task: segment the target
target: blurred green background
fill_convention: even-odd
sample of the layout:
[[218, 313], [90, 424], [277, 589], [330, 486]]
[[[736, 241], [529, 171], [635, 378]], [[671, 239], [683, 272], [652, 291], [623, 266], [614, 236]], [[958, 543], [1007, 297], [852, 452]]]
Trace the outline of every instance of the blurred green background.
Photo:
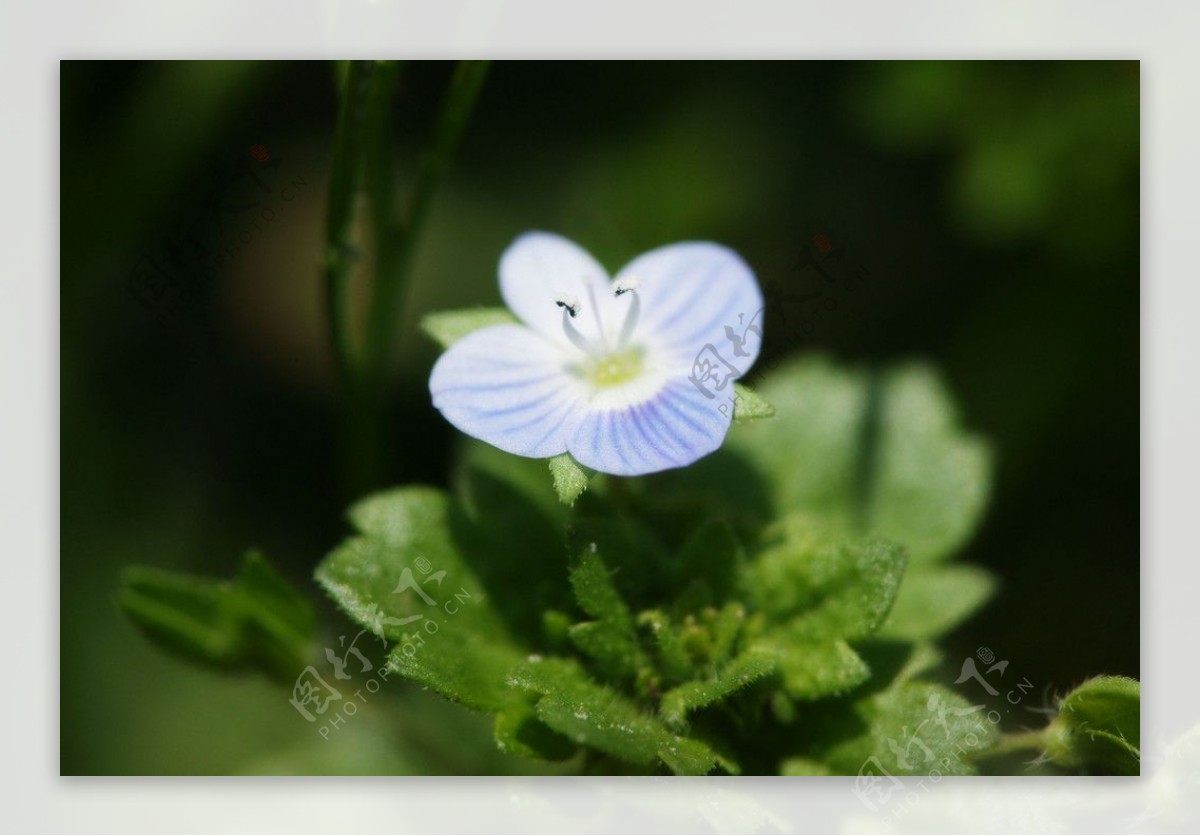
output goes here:
[[[406, 297], [389, 396], [390, 447], [380, 452], [388, 481], [445, 484], [457, 434], [431, 407], [425, 381], [437, 351], [415, 328], [425, 311], [499, 302], [495, 269], [500, 252], [519, 232], [536, 227], [565, 233], [614, 268], [642, 250], [680, 239], [713, 239], [739, 250], [764, 282], [786, 289], [808, 281], [796, 262], [818, 242], [842, 254], [838, 268], [868, 271], [871, 280], [846, 304], [821, 316], [803, 344], [767, 338], [768, 354], [818, 349], [857, 363], [920, 355], [940, 365], [959, 398], [967, 426], [991, 440], [998, 474], [985, 526], [962, 558], [991, 567], [1004, 581], [998, 598], [951, 637], [947, 664], [985, 645], [1049, 695], [1097, 673], [1139, 675], [1139, 68], [1137, 62], [535, 63], [495, 63], [430, 219]], [[131, 562], [228, 577], [247, 547], [256, 546], [317, 600], [311, 569], [346, 532], [334, 389], [320, 277], [331, 140], [339, 100], [331, 63], [62, 63], [61, 68], [61, 771], [65, 774], [522, 771], [536, 767], [495, 753], [486, 723], [398, 681], [327, 743], [287, 705], [288, 690], [256, 676], [230, 677], [192, 667], [155, 649], [124, 619], [114, 602], [119, 572]], [[408, 63], [395, 100], [398, 165], [407, 187], [453, 67], [446, 62]], [[328, 642], [351, 629], [322, 602]]]

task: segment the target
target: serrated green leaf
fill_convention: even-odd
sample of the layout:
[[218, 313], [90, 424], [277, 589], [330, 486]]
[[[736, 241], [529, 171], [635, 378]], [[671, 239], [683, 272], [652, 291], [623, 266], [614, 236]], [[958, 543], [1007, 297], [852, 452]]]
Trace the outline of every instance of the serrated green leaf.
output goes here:
[[560, 502], [568, 506], [572, 506], [576, 500], [587, 488], [589, 480], [596, 472], [583, 467], [567, 452], [548, 460], [556, 492]]
[[612, 581], [608, 568], [596, 550], [588, 547], [577, 559], [570, 571], [571, 585], [580, 608], [595, 620], [572, 626], [569, 631], [570, 638], [583, 652], [600, 662], [606, 671], [616, 676], [633, 676], [645, 661], [638, 641], [632, 616]]
[[316, 622], [309, 599], [294, 589], [255, 551], [246, 554], [233, 582], [143, 567], [130, 567], [124, 572], [117, 600], [123, 611], [148, 637], [165, 648], [197, 662], [227, 669], [258, 668], [284, 680], [291, 680], [303, 668], [311, 651]]
[[693, 663], [669, 617], [659, 610], [648, 610], [639, 614], [638, 623], [649, 629], [657, 645], [659, 664], [659, 668], [670, 681], [685, 681], [692, 675]]
[[578, 744], [590, 747], [632, 764], [652, 765], [660, 761], [677, 774], [694, 775], [708, 774], [717, 764], [716, 754], [703, 742], [670, 732], [658, 719], [643, 712], [621, 695], [588, 679], [580, 667], [570, 660], [557, 659], [531, 660], [517, 667], [509, 680], [512, 686], [540, 696], [536, 704], [536, 715], [548, 726]]
[[457, 340], [476, 330], [493, 325], [518, 323], [517, 319], [508, 308], [497, 307], [493, 308], [472, 308], [430, 313], [421, 320], [421, 329], [444, 349], [447, 348]]
[[935, 639], [955, 628], [985, 604], [996, 590], [996, 580], [992, 574], [978, 567], [966, 565], [939, 565], [935, 566], [916, 566], [906, 573], [889, 616], [879, 631], [879, 636], [918, 641]]
[[745, 593], [776, 620], [787, 620], [790, 632], [812, 639], [843, 638], [852, 641], [866, 637], [875, 631], [887, 616], [901, 583], [906, 563], [905, 550], [893, 543], [872, 539], [859, 541], [843, 539], [832, 530], [803, 516], [790, 516], [777, 525], [769, 536], [771, 544], [746, 571]]
[[1087, 681], [1071, 692], [1060, 702], [1058, 715], [1051, 723], [1044, 736], [1046, 753], [1055, 764], [1067, 768], [1111, 772], [1124, 775], [1140, 775], [1140, 684], [1135, 680], [1123, 677], [1101, 676]]
[[446, 698], [476, 710], [492, 712], [510, 711], [521, 698], [504, 684], [508, 672], [525, 657], [510, 641], [490, 640], [481, 634], [446, 630], [431, 636], [418, 630], [400, 637], [389, 655], [389, 669], [398, 674], [430, 688]]
[[988, 720], [983, 706], [974, 706], [951, 690], [930, 683], [908, 682], [867, 696], [855, 702], [848, 715], [840, 718], [813, 718], [823, 724], [821, 732], [827, 743], [817, 747], [820, 753], [817, 759], [828, 765], [834, 774], [856, 775], [865, 768], [878, 776], [880, 768], [893, 775], [929, 775], [934, 769], [942, 775], [966, 775], [975, 773], [972, 756], [990, 747], [998, 736], [995, 725]]
[[[494, 637], [507, 635], [503, 623], [492, 608], [483, 587], [451, 531], [452, 501], [441, 492], [431, 488], [409, 487], [372, 495], [353, 506], [348, 516], [361, 534], [349, 539], [325, 559], [316, 570], [317, 580], [350, 617], [380, 637], [396, 641], [413, 632], [412, 624], [423, 624], [426, 619], [444, 619], [452, 632], [476, 632]], [[452, 619], [444, 607], [455, 609]]]
[[877, 374], [857, 369], [841, 368], [818, 356], [799, 359], [766, 376], [760, 390], [785, 419], [753, 423], [731, 434], [726, 444], [730, 455], [747, 459], [770, 483], [769, 497], [776, 510], [801, 510], [847, 530], [868, 531], [907, 546], [913, 563], [928, 563], [946, 558], [963, 545], [980, 521], [990, 482], [990, 459], [982, 442], [962, 432], [952, 400], [933, 370], [917, 364], [896, 366]]
[[496, 714], [494, 725], [494, 737], [500, 751], [540, 760], [557, 761], [568, 759], [578, 748], [569, 740], [551, 729], [538, 719], [532, 705], [521, 702]]
[[669, 580], [673, 554], [658, 539], [655, 532], [633, 515], [618, 512], [599, 515], [577, 516], [571, 521], [568, 531], [568, 546], [571, 554], [581, 554], [588, 551], [594, 551], [603, 556], [614, 585], [633, 611], [639, 611], [644, 604], [656, 605], [664, 594], [671, 594], [673, 590]]
[[345, 542], [319, 565], [316, 579], [351, 618], [375, 634], [396, 643], [389, 656], [390, 669], [431, 688], [450, 699], [476, 709], [494, 711], [509, 709], [518, 698], [504, 683], [508, 671], [526, 655], [512, 637], [459, 543], [473, 538], [462, 529], [469, 524], [447, 496], [432, 488], [412, 487], [380, 493], [355, 504], [349, 516], [361, 533]]
[[772, 659], [781, 678], [783, 687], [789, 697], [800, 700], [814, 700], [843, 694], [866, 681], [871, 675], [866, 662], [842, 639], [816, 641], [789, 634], [782, 629], [765, 635], [752, 643], [751, 649]]
[[739, 423], [762, 419], [771, 418], [776, 415], [776, 409], [767, 399], [757, 392], [739, 383], [735, 383], [735, 400], [733, 416], [733, 421]]
[[708, 680], [688, 682], [665, 693], [660, 701], [660, 713], [667, 724], [676, 727], [684, 725], [688, 712], [710, 705], [731, 695], [755, 681], [771, 674], [776, 668], [776, 659], [768, 654], [750, 650], [741, 654], [723, 668], [717, 676]]
[[595, 548], [588, 548], [580, 555], [570, 571], [570, 581], [578, 604], [583, 611], [594, 618], [609, 621], [632, 634], [633, 630], [633, 618], [613, 583], [609, 570]]

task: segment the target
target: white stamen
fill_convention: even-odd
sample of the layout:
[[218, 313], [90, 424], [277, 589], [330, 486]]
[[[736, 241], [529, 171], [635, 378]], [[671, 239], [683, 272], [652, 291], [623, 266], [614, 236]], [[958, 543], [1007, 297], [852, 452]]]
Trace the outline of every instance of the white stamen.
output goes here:
[[572, 321], [577, 315], [580, 309], [579, 300], [573, 297], [566, 297], [555, 301], [555, 304], [563, 310], [562, 324], [563, 332], [570, 342], [581, 350], [590, 355], [596, 356], [598, 352], [596, 348], [576, 327]]
[[580, 307], [579, 300], [575, 297], [571, 296], [556, 300], [556, 305], [561, 308], [565, 309], [571, 318], [577, 316]]
[[623, 349], [632, 335], [640, 314], [640, 296], [636, 291], [640, 284], [637, 278], [632, 276], [619, 280], [614, 287], [614, 295], [618, 298], [627, 293], [633, 294], [623, 323], [617, 345], [618, 350]]
[[628, 292], [638, 289], [640, 285], [640, 281], [635, 277], [629, 277], [621, 279], [614, 284], [614, 294], [617, 298]]

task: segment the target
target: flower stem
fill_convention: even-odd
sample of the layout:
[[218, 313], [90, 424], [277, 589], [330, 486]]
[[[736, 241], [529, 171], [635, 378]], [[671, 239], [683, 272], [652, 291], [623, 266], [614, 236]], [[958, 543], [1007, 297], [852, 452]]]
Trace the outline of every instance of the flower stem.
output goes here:
[[[386, 158], [390, 137], [390, 100], [400, 69], [394, 62], [350, 61], [343, 87], [334, 141], [327, 223], [325, 273], [331, 344], [341, 397], [342, 446], [344, 458], [343, 489], [349, 497], [377, 483], [382, 469], [375, 445], [372, 417], [374, 403], [366, 373], [366, 357], [356, 348], [350, 297], [351, 278], [360, 260], [361, 194], [368, 193], [373, 221], [391, 210], [393, 183], [378, 176], [379, 159]], [[382, 239], [376, 234], [376, 249]]]
[[356, 61], [350, 63], [343, 86], [333, 145], [327, 218], [325, 259], [325, 279], [331, 342], [339, 384], [346, 388], [351, 387], [356, 373], [356, 361], [351, 332], [349, 293], [350, 278], [359, 255], [354, 233], [355, 203], [362, 179], [363, 127], [374, 67], [372, 62]]
[[433, 197], [449, 167], [486, 76], [489, 64], [485, 61], [462, 61], [456, 68], [420, 167], [416, 183], [409, 201], [405, 219], [400, 221], [389, 213], [377, 219], [379, 240], [383, 242], [367, 326], [368, 374], [374, 386], [382, 386], [385, 382], [395, 338], [396, 327], [406, 306], [400, 305], [415, 256], [420, 235], [428, 216]]
[[[386, 450], [386, 385], [397, 324], [402, 320], [400, 303], [432, 199], [449, 166], [487, 72], [487, 62], [463, 61], [456, 69], [423, 160], [403, 221], [397, 207], [393, 146], [392, 96], [402, 66], [394, 62], [358, 62], [351, 63], [344, 83], [335, 136], [330, 190], [325, 267], [331, 342], [342, 396], [345, 491], [352, 496], [383, 483], [390, 451]], [[359, 256], [356, 234], [360, 219], [356, 212], [359, 196], [366, 193], [373, 230], [375, 271], [361, 352], [354, 344], [349, 294], [351, 277]]]

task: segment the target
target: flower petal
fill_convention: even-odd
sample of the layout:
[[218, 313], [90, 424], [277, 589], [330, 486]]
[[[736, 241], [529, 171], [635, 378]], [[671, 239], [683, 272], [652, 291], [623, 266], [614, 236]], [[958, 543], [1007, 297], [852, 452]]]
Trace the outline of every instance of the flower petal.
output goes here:
[[668, 363], [689, 369], [706, 346], [712, 346], [737, 372], [733, 377], [744, 375], [756, 360], [761, 346], [764, 315], [764, 302], [757, 280], [748, 265], [733, 251], [718, 244], [706, 242], [685, 242], [655, 249], [636, 258], [619, 272], [615, 281], [637, 278], [641, 313], [632, 339], [655, 346]]
[[685, 378], [675, 378], [667, 381], [655, 396], [637, 403], [615, 408], [585, 410], [569, 436], [568, 450], [582, 464], [602, 472], [624, 476], [640, 475], [685, 466], [714, 451], [721, 445], [730, 425], [733, 408], [733, 401], [720, 397], [711, 398]]
[[578, 385], [567, 375], [563, 351], [525, 326], [507, 324], [482, 328], [454, 342], [434, 365], [429, 384], [434, 406], [460, 431], [514, 454], [538, 459], [565, 453], [567, 436], [579, 417], [581, 400]]
[[597, 342], [600, 336], [598, 315], [613, 320], [623, 308], [616, 305], [609, 287], [607, 271], [585, 250], [562, 236], [544, 232], [528, 232], [518, 237], [502, 255], [499, 268], [501, 294], [508, 307], [530, 327], [561, 345], [569, 345], [563, 330], [563, 310], [555, 304], [558, 300], [577, 301], [580, 306], [579, 314], [570, 321], [587, 340]]

